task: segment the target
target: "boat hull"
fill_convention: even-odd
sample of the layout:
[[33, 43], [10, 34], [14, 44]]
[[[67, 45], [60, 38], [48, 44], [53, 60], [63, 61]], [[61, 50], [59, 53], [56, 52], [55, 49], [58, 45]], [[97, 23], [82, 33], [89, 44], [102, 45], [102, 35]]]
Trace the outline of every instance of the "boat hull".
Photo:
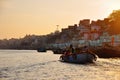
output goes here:
[[61, 61], [73, 63], [91, 63], [95, 62], [97, 58], [95, 54], [83, 53], [80, 54], [67, 56], [61, 56], [60, 59]]
[[38, 47], [37, 52], [46, 52], [46, 49], [44, 48], [39, 48]]
[[96, 54], [99, 58], [111, 58], [120, 57], [120, 50], [116, 48], [117, 49], [113, 48], [108, 48], [100, 47], [95, 49], [93, 48], [92, 47], [91, 51]]
[[66, 51], [65, 50], [61, 49], [53, 49], [52, 52], [53, 50], [53, 54], [62, 54]]

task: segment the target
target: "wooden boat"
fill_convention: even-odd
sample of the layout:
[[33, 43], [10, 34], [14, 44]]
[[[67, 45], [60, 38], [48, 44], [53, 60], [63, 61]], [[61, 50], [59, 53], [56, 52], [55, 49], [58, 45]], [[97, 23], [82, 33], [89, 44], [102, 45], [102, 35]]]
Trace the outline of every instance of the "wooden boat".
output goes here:
[[79, 54], [66, 56], [64, 55], [60, 56], [60, 61], [74, 63], [78, 63], [82, 64], [87, 63], [92, 63], [96, 61], [97, 60], [97, 56], [95, 54], [87, 53], [81, 53]]
[[92, 48], [91, 51], [96, 54], [99, 58], [111, 58], [120, 57], [120, 50], [114, 47], [109, 48], [111, 47], [100, 47], [98, 48]]

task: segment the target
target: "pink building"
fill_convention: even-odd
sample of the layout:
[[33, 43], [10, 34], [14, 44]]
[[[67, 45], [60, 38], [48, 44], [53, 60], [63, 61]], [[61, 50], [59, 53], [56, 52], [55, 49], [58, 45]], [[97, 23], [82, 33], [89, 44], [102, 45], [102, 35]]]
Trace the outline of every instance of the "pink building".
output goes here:
[[100, 34], [101, 26], [96, 25], [96, 22], [92, 22], [91, 25], [91, 40], [97, 40], [99, 38]]
[[79, 26], [80, 33], [83, 37], [84, 40], [97, 40], [99, 38], [100, 34], [101, 26], [98, 26], [96, 21], [92, 21], [91, 25], [90, 23], [91, 22], [87, 19], [80, 21]]

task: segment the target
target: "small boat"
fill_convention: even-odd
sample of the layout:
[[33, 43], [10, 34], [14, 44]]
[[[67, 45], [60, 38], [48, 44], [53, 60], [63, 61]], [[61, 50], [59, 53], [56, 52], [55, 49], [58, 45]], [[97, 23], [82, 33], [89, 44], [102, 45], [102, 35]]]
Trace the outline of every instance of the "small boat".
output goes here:
[[46, 49], [44, 48], [38, 48], [37, 51], [40, 52], [46, 52]]
[[62, 54], [66, 51], [65, 50], [61, 49], [53, 49], [52, 52], [53, 50], [53, 54]]
[[66, 56], [64, 55], [60, 56], [60, 61], [74, 63], [78, 63], [82, 64], [87, 63], [92, 63], [96, 61], [97, 60], [97, 56], [95, 54], [87, 53], [81, 53], [79, 54]]

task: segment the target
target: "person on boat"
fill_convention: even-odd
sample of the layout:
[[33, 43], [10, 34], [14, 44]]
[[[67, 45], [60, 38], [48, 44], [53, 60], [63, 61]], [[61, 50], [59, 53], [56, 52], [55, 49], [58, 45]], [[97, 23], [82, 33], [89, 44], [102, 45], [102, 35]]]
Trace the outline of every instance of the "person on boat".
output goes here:
[[70, 53], [74, 59], [77, 59], [77, 56], [76, 49], [74, 49], [72, 43], [69, 48]]
[[72, 44], [71, 44], [68, 50], [69, 50], [71, 54], [74, 54], [74, 49]]
[[75, 54], [79, 54], [81, 52], [81, 48], [77, 47], [76, 47], [74, 51]]
[[72, 54], [74, 51], [74, 49], [72, 45], [70, 45], [68, 49], [66, 49], [65, 53], [64, 51], [64, 56], [68, 56]]
[[62, 55], [61, 54], [60, 59], [64, 60], [62, 59], [64, 58], [69, 59], [70, 54], [71, 55], [69, 50], [67, 48]]
[[86, 46], [84, 46], [82, 50], [83, 53], [89, 53], [94, 54], [92, 50], [91, 51], [90, 47]]
[[82, 50], [82, 52], [88, 52], [88, 46], [84, 46]]
[[74, 49], [72, 43], [67, 50], [66, 48], [66, 50], [62, 56], [60, 57], [66, 57], [68, 60], [70, 55], [74, 56]]

